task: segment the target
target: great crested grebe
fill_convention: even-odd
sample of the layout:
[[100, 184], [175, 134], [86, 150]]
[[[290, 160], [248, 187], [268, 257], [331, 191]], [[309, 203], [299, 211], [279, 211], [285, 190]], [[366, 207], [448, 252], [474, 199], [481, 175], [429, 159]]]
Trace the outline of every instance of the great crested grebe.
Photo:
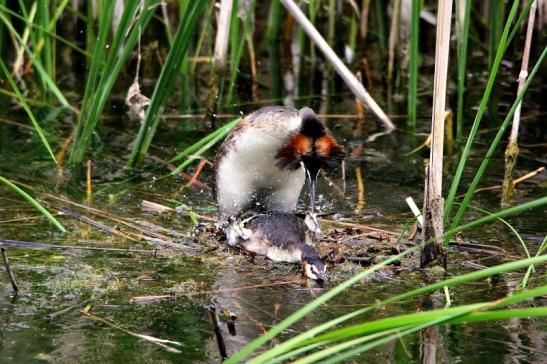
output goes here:
[[324, 124], [310, 108], [304, 108], [300, 110], [278, 106], [271, 106], [262, 108], [246, 116], [241, 122], [227, 137], [221, 146], [217, 155], [215, 184], [217, 200], [221, 219], [238, 216], [247, 211], [261, 212], [266, 211], [291, 212], [295, 210], [303, 184], [307, 180], [310, 193], [310, 204], [312, 212], [314, 208], [316, 183], [319, 170], [325, 166], [334, 166], [343, 160], [345, 154]]
[[294, 214], [271, 212], [272, 213], [259, 214], [240, 222], [233, 218], [226, 232], [229, 245], [239, 247], [249, 252], [265, 256], [276, 262], [301, 262], [305, 275], [312, 279], [322, 281], [326, 280], [326, 266], [313, 246], [308, 245], [312, 240], [313, 234], [317, 232], [318, 225], [314, 215], [308, 215], [303, 219]]

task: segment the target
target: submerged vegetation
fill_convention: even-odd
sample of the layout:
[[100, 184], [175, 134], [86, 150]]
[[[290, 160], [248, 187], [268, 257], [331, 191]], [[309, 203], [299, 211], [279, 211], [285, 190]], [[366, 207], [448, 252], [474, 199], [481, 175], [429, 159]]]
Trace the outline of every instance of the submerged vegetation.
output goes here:
[[[76, 311], [100, 328], [154, 345], [156, 351], [143, 350], [145, 357], [133, 357], [132, 341], [116, 342], [125, 349], [101, 356], [105, 361], [142, 360], [204, 360], [209, 344], [230, 362], [337, 362], [352, 359], [365, 361], [382, 344], [396, 361], [417, 360], [416, 352], [439, 358], [440, 329], [503, 320], [543, 320], [547, 315], [545, 195], [547, 1], [398, 0], [388, 1], [207, 0], [47, 1], [0, 0], [0, 244], [4, 265], [18, 296], [1, 287], [1, 309], [5, 323], [24, 319], [21, 305], [38, 314], [29, 327], [43, 326], [41, 304], [29, 303], [38, 296], [54, 318]], [[246, 268], [244, 260], [230, 254], [212, 226], [217, 216], [209, 185], [214, 148], [241, 120], [241, 116], [264, 105], [310, 106], [329, 123], [349, 154], [341, 181], [331, 173], [322, 175], [329, 188], [319, 199], [326, 231], [321, 239], [323, 256], [333, 265], [333, 280], [317, 295], [314, 287], [299, 296], [295, 281], [270, 279], [293, 273], [267, 264]], [[26, 329], [0, 324], [0, 348], [13, 362], [72, 358], [63, 345], [52, 349], [49, 342], [29, 351], [29, 356], [17, 357], [19, 340], [8, 333]], [[271, 313], [255, 307], [274, 303], [267, 294], [253, 298], [228, 295], [262, 290], [294, 298]], [[153, 309], [153, 317], [132, 325], [137, 315], [147, 315], [135, 303], [157, 302], [173, 298]], [[414, 219], [402, 205], [408, 193], [425, 203]], [[382, 273], [390, 278], [381, 296], [369, 296], [366, 291]], [[252, 327], [229, 341], [238, 316]], [[489, 288], [481, 297], [464, 287], [482, 282]], [[483, 255], [476, 259], [456, 252], [465, 248]], [[532, 356], [543, 362], [547, 355], [540, 347]], [[98, 350], [91, 349], [83, 361], [95, 361]], [[210, 315], [216, 337], [209, 330], [203, 323]], [[188, 335], [181, 323], [202, 331]], [[459, 348], [446, 346], [444, 355], [454, 355]], [[70, 275], [50, 268], [62, 263]], [[477, 194], [484, 190], [503, 190], [503, 194]], [[535, 170], [514, 181], [513, 173]], [[3, 335], [18, 344], [2, 346]], [[529, 180], [525, 193], [514, 187]], [[243, 283], [238, 281], [247, 268], [252, 270]], [[183, 310], [173, 299], [186, 297]], [[88, 338], [84, 346], [104, 344]], [[107, 311], [114, 301], [121, 312]], [[376, 218], [377, 228], [362, 222]], [[64, 252], [89, 251], [76, 257]], [[499, 226], [506, 226], [511, 235], [499, 232]], [[352, 253], [341, 253], [342, 246], [350, 246]], [[248, 312], [261, 312], [259, 321]], [[156, 339], [160, 333], [171, 340]]]

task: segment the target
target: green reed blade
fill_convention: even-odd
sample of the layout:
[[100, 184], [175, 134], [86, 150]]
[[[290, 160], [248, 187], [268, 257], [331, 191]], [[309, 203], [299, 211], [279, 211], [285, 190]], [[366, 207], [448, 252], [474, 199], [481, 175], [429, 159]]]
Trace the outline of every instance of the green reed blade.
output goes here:
[[458, 27], [458, 31], [457, 38], [458, 42], [457, 55], [458, 62], [457, 69], [457, 116], [456, 123], [457, 127], [456, 134], [456, 138], [458, 145], [462, 143], [463, 139], [463, 118], [464, 110], [463, 106], [464, 102], [466, 71], [467, 53], [469, 37], [469, 29], [471, 9], [472, 5], [470, 0], [465, 0], [464, 9], [460, 9], [460, 1], [456, 1], [457, 17], [459, 19], [462, 11], [464, 20], [462, 25], [458, 20], [457, 23], [461, 28]]
[[[48, 30], [42, 27], [43, 26], [38, 25], [21, 15], [6, 7], [1, 1], [6, 1], [4, 0], [0, 0], [0, 11], [18, 19], [27, 25], [34, 29], [38, 31], [42, 31], [46, 34], [88, 58], [92, 58], [91, 57], [90, 53], [79, 47], [76, 44], [61, 36], [60, 36], [52, 31], [55, 26], [57, 21], [61, 14], [56, 13], [54, 17], [50, 22]], [[70, 0], [63, 0], [65, 3]], [[2, 29], [1, 25], [0, 29]]]
[[[521, 288], [525, 289], [528, 283], [529, 278], [531, 274], [534, 270], [534, 266], [531, 264], [528, 268], [526, 273], [521, 283]], [[536, 257], [540, 256], [547, 248], [547, 236], [546, 234], [542, 243], [538, 249], [535, 256]]]
[[204, 137], [185, 149], [179, 153], [173, 158], [169, 162], [174, 162], [179, 160], [191, 154], [197, 154], [193, 152], [198, 150], [206, 144], [213, 140], [224, 136], [238, 124], [242, 120], [241, 118], [237, 118], [220, 128], [208, 134]]
[[146, 115], [134, 143], [132, 151], [128, 163], [128, 167], [136, 167], [141, 166], [147, 153], [162, 113], [169, 98], [182, 62], [186, 55], [191, 37], [194, 35], [197, 21], [207, 2], [198, 1], [189, 3], [184, 18], [181, 19], [170, 50], [163, 68], [156, 83]]
[[547, 308], [543, 307], [533, 307], [531, 308], [502, 310], [498, 312], [480, 312], [472, 311], [465, 314], [455, 314], [448, 317], [444, 317], [434, 320], [426, 322], [420, 325], [408, 328], [402, 327], [404, 330], [383, 338], [377, 340], [369, 344], [361, 346], [346, 352], [340, 353], [322, 362], [323, 364], [337, 363], [384, 344], [429, 327], [442, 324], [455, 324], [471, 322], [491, 321], [498, 320], [505, 320], [513, 318], [520, 318], [543, 317], [547, 316]]
[[25, 98], [20, 91], [12, 77], [3, 60], [0, 57], [0, 67], [9, 83], [14, 91], [17, 99], [29, 117], [33, 125], [43, 144], [51, 157], [56, 164], [57, 162], [55, 156], [42, 130], [33, 113], [27, 103]]
[[229, 85], [228, 92], [226, 99], [226, 105], [230, 105], [233, 100], [233, 94], [235, 89], [237, 76], [239, 72], [239, 67], [247, 37], [252, 31], [252, 27], [251, 27], [254, 16], [254, 12], [256, 0], [251, 0], [249, 4], [248, 9], [245, 20], [243, 24], [243, 29], [241, 34], [233, 29], [232, 28], [232, 33], [236, 35], [237, 43], [232, 43], [232, 51], [233, 49], [231, 62], [232, 61]]
[[[522, 88], [510, 109], [491, 144], [468, 189], [462, 202], [453, 219], [450, 230], [453, 230], [460, 222], [464, 214], [468, 204], [469, 204], [478, 185], [486, 169], [504, 134], [505, 130], [512, 120], [513, 115], [516, 109], [523, 98], [534, 77], [540, 68], [547, 54], [547, 46], [546, 46], [540, 56], [526, 80]], [[445, 237], [444, 244], [447, 245], [453, 234], [450, 234]]]
[[410, 29], [409, 48], [408, 85], [407, 112], [408, 116], [408, 125], [412, 128], [416, 127], [415, 126], [417, 111], [417, 96], [418, 72], [420, 60], [419, 49], [419, 33], [420, 11], [420, 0], [411, 0], [411, 7]]
[[[342, 340], [360, 335], [368, 335], [363, 338], [354, 339], [343, 343], [335, 345], [304, 358], [294, 363], [304, 363], [311, 359], [317, 360], [335, 353], [365, 341], [370, 341], [367, 336], [371, 333], [381, 334], [387, 330], [405, 330], [399, 333], [402, 336], [415, 331], [417, 324], [420, 329], [426, 326], [431, 326], [439, 323], [438, 320], [448, 323], [456, 324], [496, 320], [502, 320], [517, 317], [541, 317], [547, 315], [547, 307], [535, 307], [500, 310], [495, 309], [539, 297], [547, 294], [547, 287], [545, 285], [534, 289], [517, 293], [495, 301], [434, 310], [402, 315], [376, 320], [339, 329], [315, 338], [309, 342], [316, 342], [327, 343]], [[377, 341], [367, 348], [361, 347], [362, 350], [348, 352], [336, 358], [342, 360], [360, 352], [368, 350], [375, 346], [379, 345], [384, 342]]]
[[[20, 195], [31, 204], [62, 232], [65, 233], [66, 229], [59, 223], [57, 219], [53, 216], [37, 201], [23, 190], [9, 180], [1, 176], [0, 177], [0, 182], [1, 182]], [[0, 58], [0, 64], [3, 68], [3, 62]]]
[[547, 294], [547, 286], [544, 285], [533, 289], [519, 292], [493, 302], [486, 302], [425, 311], [414, 313], [397, 315], [357, 324], [334, 330], [325, 334], [320, 335], [305, 343], [306, 344], [322, 341], [337, 341], [361, 335], [374, 333], [389, 329], [395, 329], [404, 326], [420, 324], [424, 323], [431, 319], [436, 319], [470, 309], [475, 310], [487, 306], [489, 310], [493, 310], [524, 301]]
[[70, 105], [62, 93], [58, 88], [55, 83], [47, 73], [41, 63], [39, 59], [35, 58], [30, 49], [26, 44], [21, 37], [17, 32], [11, 23], [4, 14], [0, 11], [0, 19], [4, 24], [9, 31], [11, 35], [19, 41], [25, 52], [31, 61], [36, 70], [40, 75], [41, 79], [46, 83], [47, 87], [55, 96], [63, 106], [70, 109], [74, 111], [74, 107]]
[[[184, 162], [171, 172], [171, 174], [176, 174], [183, 170], [195, 160], [196, 160], [217, 143], [224, 138], [225, 135], [236, 125], [242, 120], [239, 117], [223, 127], [219, 129], [218, 128], [219, 132], [211, 133], [215, 136], [211, 138], [205, 143], [192, 155]], [[179, 155], [176, 157], [180, 157], [180, 153]]]
[[[54, 50], [52, 46], [51, 39], [43, 30], [39, 30], [37, 39], [38, 43], [36, 44], [43, 44], [42, 64], [44, 65], [44, 69], [51, 79], [55, 81], [55, 67]], [[37, 22], [41, 29], [48, 29], [50, 24], [49, 3], [51, 2], [44, 0], [37, 0], [38, 7], [37, 16]], [[36, 59], [40, 59], [40, 52], [36, 48], [34, 55]]]
[[463, 170], [468, 159], [471, 147], [483, 116], [486, 110], [494, 83], [498, 73], [499, 66], [505, 52], [507, 41], [507, 36], [517, 10], [519, 2], [518, 0], [514, 0], [513, 4], [505, 25], [496, 54], [494, 62], [490, 72], [487, 84], [470, 132], [463, 150], [447, 197], [445, 203], [444, 218], [446, 222], [449, 218], [463, 172]]
[[271, 1], [268, 19], [268, 23], [266, 33], [266, 39], [269, 41], [274, 41], [278, 39], [281, 27], [282, 22], [281, 21], [281, 16], [283, 11], [283, 7], [280, 1], [276, 0]]
[[[386, 324], [379, 320], [370, 322], [369, 324], [379, 326], [375, 329], [381, 331], [377, 334], [382, 337], [366, 345], [361, 345], [365, 342], [370, 341], [370, 336], [366, 336], [330, 346], [325, 349], [316, 352], [298, 360], [294, 361], [294, 364], [303, 364], [314, 363], [325, 358], [330, 358], [324, 362], [334, 363], [352, 357], [361, 352], [367, 351], [377, 346], [390, 341], [399, 336], [400, 337], [427, 327], [443, 323], [463, 315], [468, 314], [474, 310], [485, 307], [488, 303], [470, 305], [444, 310], [443, 315], [435, 315], [434, 311], [421, 312], [417, 314], [413, 314], [393, 317], [391, 321], [396, 321], [395, 327], [400, 331], [390, 335], [382, 335], [382, 325]], [[357, 346], [357, 348], [344, 353], [339, 352]], [[423, 315], [425, 313], [431, 313], [431, 316]], [[389, 326], [384, 330], [392, 330]]]
[[[522, 237], [514, 227], [506, 220], [502, 218], [498, 218], [498, 220], [508, 227], [511, 231], [516, 237], [519, 241], [527, 257], [527, 258], [531, 258], [530, 252], [529, 251]], [[474, 210], [482, 212], [486, 214], [492, 215], [494, 214], [488, 211], [471, 205], [468, 205], [468, 207]], [[460, 203], [454, 202], [454, 204], [458, 205], [462, 205]]]
[[[83, 104], [78, 123], [76, 135], [70, 157], [71, 163], [78, 163], [83, 160], [90, 138], [100, 118], [111, 91], [122, 69], [126, 64], [137, 42], [141, 30], [145, 29], [157, 7], [158, 0], [147, 0], [142, 7], [142, 12], [137, 14], [141, 2], [137, 0], [125, 1], [123, 13], [108, 54], [107, 60], [101, 70], [100, 79], [96, 73], [93, 78], [88, 77], [90, 84], [85, 86], [91, 89], [84, 97]], [[98, 62], [94, 59], [102, 57], [93, 57], [93, 63]]]

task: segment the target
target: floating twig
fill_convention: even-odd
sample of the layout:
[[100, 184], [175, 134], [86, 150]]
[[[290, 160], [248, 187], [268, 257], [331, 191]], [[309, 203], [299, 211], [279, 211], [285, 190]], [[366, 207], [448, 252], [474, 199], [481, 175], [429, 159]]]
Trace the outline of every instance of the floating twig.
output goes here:
[[449, 243], [449, 247], [454, 247], [460, 250], [471, 252], [484, 253], [486, 254], [507, 256], [507, 252], [502, 248], [495, 246], [486, 245], [474, 243], [466, 242], [458, 242], [456, 243]]
[[[520, 183], [521, 183], [529, 179], [534, 177], [546, 169], [542, 166], [533, 171], [530, 172], [512, 181], [514, 187]], [[473, 192], [476, 193], [482, 191], [499, 189], [503, 188], [503, 185], [494, 185], [496, 186], [492, 186], [486, 187], [478, 188]], [[461, 194], [461, 195], [456, 196], [456, 198], [461, 198], [465, 196], [465, 194]]]
[[157, 249], [134, 249], [114, 248], [102, 247], [82, 246], [78, 246], [60, 245], [36, 242], [31, 242], [14, 240], [4, 239], [0, 239], [0, 247], [5, 248], [17, 248], [21, 249], [44, 250], [86, 250], [109, 251], [115, 252], [138, 253], [157, 255]]
[[37, 215], [35, 216], [30, 216], [17, 218], [5, 220], [1, 220], [0, 223], [1, 224], [6, 224], [20, 222], [24, 222], [32, 220], [41, 219], [45, 217], [42, 215]]
[[180, 293], [168, 295], [142, 296], [137, 296], [132, 298], [129, 302], [136, 304], [145, 304], [157, 302], [162, 300], [171, 299], [175, 299], [181, 296], [189, 297], [208, 294], [214, 293], [231, 292], [235, 292], [247, 289], [262, 288], [283, 285], [293, 284], [297, 284], [300, 282], [297, 280], [292, 280], [290, 281], [284, 281], [276, 282], [265, 284], [261, 284], [246, 286], [232, 288], [211, 290], [193, 292], [185, 293]]
[[181, 353], [181, 351], [173, 347], [166, 345], [166, 343], [179, 346], [183, 345], [179, 342], [156, 338], [148, 335], [140, 334], [131, 331], [121, 327], [118, 325], [95, 315], [87, 311], [81, 309], [80, 313], [89, 318], [102, 323], [106, 324], [106, 325], [123, 332], [129, 335], [146, 341], [150, 343], [158, 346], [172, 353]]
[[187, 216], [191, 216], [192, 214], [199, 219], [211, 222], [215, 222], [218, 220], [212, 217], [203, 215], [197, 214], [193, 212], [181, 212], [171, 207], [150, 201], [146, 200], [142, 200], [141, 207], [143, 208], [162, 213], [165, 212], [175, 212]]
[[70, 305], [59, 310], [48, 314], [43, 318], [47, 321], [52, 321], [56, 319], [58, 317], [74, 310], [85, 305], [89, 304], [92, 300], [93, 299], [88, 299], [83, 302]]
[[215, 307], [210, 305], [209, 309], [209, 313], [211, 321], [216, 338], [220, 356], [223, 360], [227, 358], [228, 357], [225, 344], [219, 324], [218, 320], [218, 316], [217, 316]]
[[330, 220], [320, 218], [320, 221], [323, 222], [338, 225], [351, 227], [367, 231], [374, 232], [382, 233], [391, 236], [400, 236], [401, 232], [390, 231], [374, 227], [367, 225], [356, 223], [352, 223], [344, 221], [340, 221]]
[[76, 212], [67, 209], [57, 208], [53, 206], [49, 207], [56, 209], [60, 212], [69, 217], [76, 219], [97, 229], [111, 234], [119, 236], [132, 241], [137, 242], [141, 240], [134, 237], [115, 228], [109, 226], [101, 222], [88, 217]]
[[2, 247], [0, 249], [3, 261], [5, 267], [13, 289], [16, 293], [20, 290], [17, 283], [13, 272], [11, 269], [6, 249]]
[[138, 239], [143, 239], [174, 248], [179, 248], [180, 246], [167, 236], [144, 228], [136, 224], [130, 222], [120, 217], [110, 214], [98, 209], [72, 201], [64, 197], [52, 195], [47, 193], [43, 193], [46, 197], [54, 199], [82, 209], [93, 214], [120, 224], [138, 231], [140, 234], [132, 234]]

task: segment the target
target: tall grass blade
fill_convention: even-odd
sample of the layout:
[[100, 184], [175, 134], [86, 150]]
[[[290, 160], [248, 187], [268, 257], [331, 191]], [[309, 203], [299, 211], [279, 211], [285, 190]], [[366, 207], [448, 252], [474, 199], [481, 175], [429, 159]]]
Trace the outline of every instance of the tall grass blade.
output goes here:
[[37, 201], [23, 190], [9, 180], [1, 176], [0, 177], [0, 182], [1, 182], [11, 189], [16, 192], [20, 195], [31, 204], [62, 232], [65, 233], [66, 229], [59, 223], [57, 219], [53, 216]]
[[[26, 18], [3, 5], [0, 0], [0, 12], [7, 14], [18, 19], [28, 26], [39, 31], [43, 31], [44, 33], [67, 46], [88, 58], [91, 58], [91, 54], [83, 49], [79, 47], [74, 43], [63, 37], [57, 34], [52, 30], [55, 28], [56, 22], [62, 14], [62, 8], [60, 13], [59, 11], [59, 7], [53, 19], [50, 21], [48, 30], [39, 25], [35, 24], [30, 19]], [[43, 43], [37, 44], [38, 54], [43, 47]], [[64, 0], [63, 4], [60, 5], [64, 7], [69, 0]], [[4, 29], [3, 28], [3, 22], [0, 22], [0, 30]], [[23, 48], [20, 50], [24, 52]], [[2, 45], [0, 43], [0, 48]]]
[[462, 143], [463, 139], [463, 117], [464, 111], [463, 107], [464, 99], [466, 75], [466, 70], [467, 52], [469, 36], [469, 29], [471, 9], [471, 0], [456, 0], [457, 19], [458, 19], [457, 39], [458, 43], [457, 52], [457, 86], [457, 110], [456, 123], [457, 127], [456, 134], [456, 138], [458, 145]]
[[44, 68], [40, 60], [35, 57], [30, 49], [15, 29], [11, 23], [4, 14], [0, 11], [0, 19], [4, 24], [9, 31], [12, 36], [18, 41], [31, 61], [36, 70], [40, 77], [44, 82], [47, 87], [55, 96], [63, 106], [72, 110], [75, 111], [75, 110], [72, 106], [66, 99]]
[[[138, 0], [124, 2], [124, 10], [107, 56], [104, 54], [104, 49], [99, 46], [94, 47], [101, 53], [95, 53], [93, 58], [82, 105], [82, 110], [79, 118], [74, 141], [69, 160], [73, 163], [78, 163], [83, 160], [90, 138], [100, 118], [111, 91], [123, 66], [125, 66], [136, 44], [141, 32], [147, 25], [154, 14], [158, 4], [157, 0], [148, 0], [143, 3]], [[101, 16], [100, 23], [100, 34], [97, 41], [104, 45], [105, 33], [109, 30], [102, 28], [107, 26]], [[112, 13], [111, 2], [107, 2], [108, 7], [104, 10], [104, 15], [111, 19]], [[102, 64], [101, 55], [105, 56], [106, 62]]]
[[[54, 48], [52, 44], [50, 36], [44, 31], [40, 30], [38, 33], [38, 44], [43, 44], [42, 61], [45, 71], [50, 77], [53, 80], [55, 80], [55, 69]], [[50, 3], [49, 1], [41, 0], [37, 0], [38, 6], [38, 10], [37, 19], [40, 26], [43, 30], [49, 29], [50, 21], [50, 13], [49, 9]], [[35, 57], [40, 58], [38, 52], [36, 52]]]
[[[531, 264], [528, 268], [526, 273], [522, 281], [521, 286], [524, 290], [525, 289], [528, 283], [529, 278], [531, 274], [534, 270], [534, 266], [532, 265]], [[547, 236], [546, 234], [542, 243], [538, 249], [535, 256], [536, 257], [540, 256], [547, 248]]]
[[1, 57], [0, 58], [0, 67], [6, 78], [8, 82], [14, 91], [17, 99], [29, 117], [37, 133], [46, 149], [51, 157], [56, 164], [57, 162], [55, 156], [44, 134], [42, 129], [36, 119], [27, 102], [25, 97], [23, 96]]
[[195, 160], [196, 160], [217, 143], [224, 138], [227, 133], [241, 121], [241, 118], [238, 118], [221, 128], [210, 134], [206, 137], [196, 143], [179, 154], [173, 159], [177, 160], [187, 155], [192, 154], [188, 159], [171, 172], [171, 174], [177, 174], [191, 164]]
[[174, 86], [174, 81], [179, 70], [183, 59], [186, 55], [191, 37], [194, 35], [196, 25], [200, 15], [207, 2], [198, 1], [189, 3], [185, 16], [181, 19], [173, 42], [173, 46], [169, 52], [164, 66], [157, 81], [146, 115], [134, 144], [131, 155], [128, 162], [128, 167], [136, 167], [142, 165], [160, 119], [161, 114]]
[[490, 96], [498, 71], [501, 61], [506, 49], [507, 37], [510, 28], [517, 11], [519, 2], [518, 0], [514, 0], [512, 7], [507, 19], [498, 47], [493, 65], [490, 72], [486, 87], [470, 132], [460, 158], [445, 204], [444, 215], [445, 222], [447, 221], [452, 210], [452, 206], [456, 195], [466, 162], [469, 156], [469, 153], [483, 116], [489, 102]]
[[280, 1], [275, 0], [271, 1], [268, 19], [268, 23], [266, 33], [266, 39], [269, 41], [273, 41], [277, 40], [279, 36], [279, 32], [281, 28], [281, 17], [283, 8]]
[[[450, 230], [453, 230], [460, 222], [464, 214], [468, 204], [469, 204], [478, 185], [492, 157], [498, 146], [500, 141], [503, 136], [506, 129], [512, 119], [514, 113], [524, 96], [534, 77], [540, 68], [547, 54], [547, 46], [546, 46], [540, 56], [518, 95], [505, 118], [489, 148], [470, 185], [452, 222]], [[447, 245], [453, 234], [451, 234], [445, 237], [445, 245]]]
[[239, 67], [243, 52], [246, 40], [248, 35], [252, 30], [251, 26], [253, 22], [254, 12], [256, 0], [250, 0], [243, 25], [242, 33], [232, 31], [233, 34], [236, 34], [239, 41], [238, 44], [232, 43], [232, 47], [235, 47], [235, 51], [232, 57], [232, 61], [229, 85], [228, 92], [226, 99], [226, 105], [230, 105], [233, 101], [233, 94], [235, 89], [237, 76], [239, 72]]
[[408, 124], [411, 128], [415, 127], [417, 107], [417, 95], [418, 73], [420, 59], [419, 52], [419, 34], [420, 12], [420, 0], [411, 0], [410, 38], [409, 51], [409, 63], [408, 70], [409, 74], [408, 79], [408, 104], [407, 108], [408, 118]]

